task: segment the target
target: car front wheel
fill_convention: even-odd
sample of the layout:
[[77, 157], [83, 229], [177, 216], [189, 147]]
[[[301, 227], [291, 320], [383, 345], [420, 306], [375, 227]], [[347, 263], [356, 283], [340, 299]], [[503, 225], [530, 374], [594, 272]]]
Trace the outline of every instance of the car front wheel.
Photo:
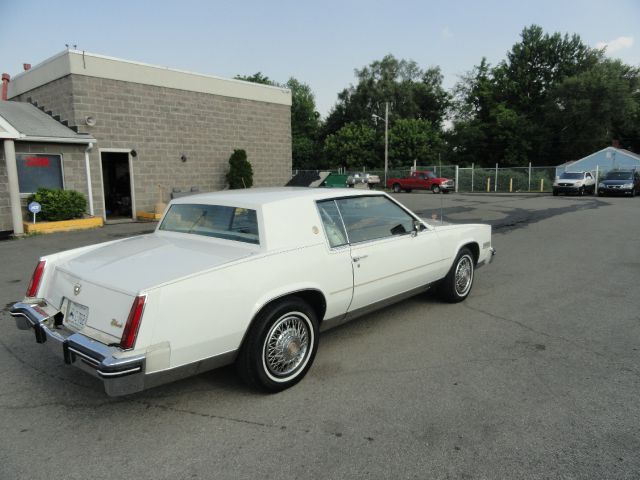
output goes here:
[[250, 385], [269, 392], [278, 392], [293, 386], [303, 378], [313, 363], [318, 345], [318, 330], [316, 314], [308, 304], [297, 297], [290, 297], [267, 306], [257, 317], [248, 334], [238, 356], [236, 364], [240, 376]]
[[470, 293], [473, 283], [475, 267], [475, 260], [471, 251], [467, 248], [462, 248], [458, 254], [453, 264], [446, 277], [442, 280], [438, 286], [438, 295], [445, 301], [451, 303], [457, 303], [463, 301]]
[[433, 185], [431, 189], [434, 194], [436, 194], [440, 193], [441, 190], [439, 185]]

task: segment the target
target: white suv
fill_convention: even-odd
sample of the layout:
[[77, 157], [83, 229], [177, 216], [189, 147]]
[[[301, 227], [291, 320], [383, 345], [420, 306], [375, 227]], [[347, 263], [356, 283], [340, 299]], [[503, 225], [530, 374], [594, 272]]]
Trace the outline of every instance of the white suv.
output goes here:
[[590, 194], [594, 194], [596, 189], [595, 179], [591, 172], [563, 172], [560, 176], [556, 178], [553, 184], [553, 195], [556, 196], [560, 193], [574, 193], [578, 195], [582, 195], [586, 193]]

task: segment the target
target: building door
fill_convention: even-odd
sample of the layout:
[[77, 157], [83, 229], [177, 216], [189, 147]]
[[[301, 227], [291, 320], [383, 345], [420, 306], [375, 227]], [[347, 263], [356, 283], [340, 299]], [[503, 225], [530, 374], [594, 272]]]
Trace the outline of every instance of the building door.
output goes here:
[[129, 219], [133, 218], [133, 209], [132, 180], [131, 176], [129, 152], [115, 151], [101, 151], [101, 165], [105, 213], [105, 220], [112, 220]]

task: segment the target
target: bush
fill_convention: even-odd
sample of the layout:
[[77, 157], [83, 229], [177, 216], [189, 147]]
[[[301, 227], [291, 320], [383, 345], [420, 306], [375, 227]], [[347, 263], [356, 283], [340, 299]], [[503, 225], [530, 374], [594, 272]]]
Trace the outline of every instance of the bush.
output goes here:
[[29, 196], [28, 203], [35, 201], [41, 204], [41, 212], [37, 215], [37, 219], [44, 221], [55, 221], [68, 220], [82, 217], [86, 210], [87, 201], [84, 195], [76, 191], [70, 190], [43, 188], [39, 188], [35, 194]]
[[235, 149], [229, 160], [230, 168], [229, 172], [226, 176], [230, 189], [250, 188], [253, 183], [253, 173], [251, 164], [247, 159], [246, 151], [242, 149]]

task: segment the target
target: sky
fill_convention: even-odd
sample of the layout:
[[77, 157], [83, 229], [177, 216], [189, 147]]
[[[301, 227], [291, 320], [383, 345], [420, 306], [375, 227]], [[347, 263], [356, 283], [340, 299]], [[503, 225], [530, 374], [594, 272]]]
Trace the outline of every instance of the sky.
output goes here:
[[539, 0], [526, 2], [485, 0], [429, 1], [325, 0], [321, 2], [295, 1], [194, 1], [87, 0], [83, 2], [62, 0], [0, 0], [0, 71], [15, 75], [21, 71], [23, 63], [36, 64], [65, 49], [65, 45], [98, 54], [229, 78], [261, 72], [275, 81], [284, 82], [293, 77], [309, 85], [315, 94], [318, 111], [325, 117], [336, 102], [338, 93], [355, 81], [354, 71], [390, 53], [399, 58], [415, 60], [422, 68], [439, 65], [444, 76], [444, 87], [449, 89], [485, 56], [491, 64], [499, 63], [518, 39], [523, 28], [532, 24], [541, 25], [546, 32], [578, 33], [586, 44], [595, 47], [607, 46], [607, 55], [640, 67], [640, 0], [591, 1]]

